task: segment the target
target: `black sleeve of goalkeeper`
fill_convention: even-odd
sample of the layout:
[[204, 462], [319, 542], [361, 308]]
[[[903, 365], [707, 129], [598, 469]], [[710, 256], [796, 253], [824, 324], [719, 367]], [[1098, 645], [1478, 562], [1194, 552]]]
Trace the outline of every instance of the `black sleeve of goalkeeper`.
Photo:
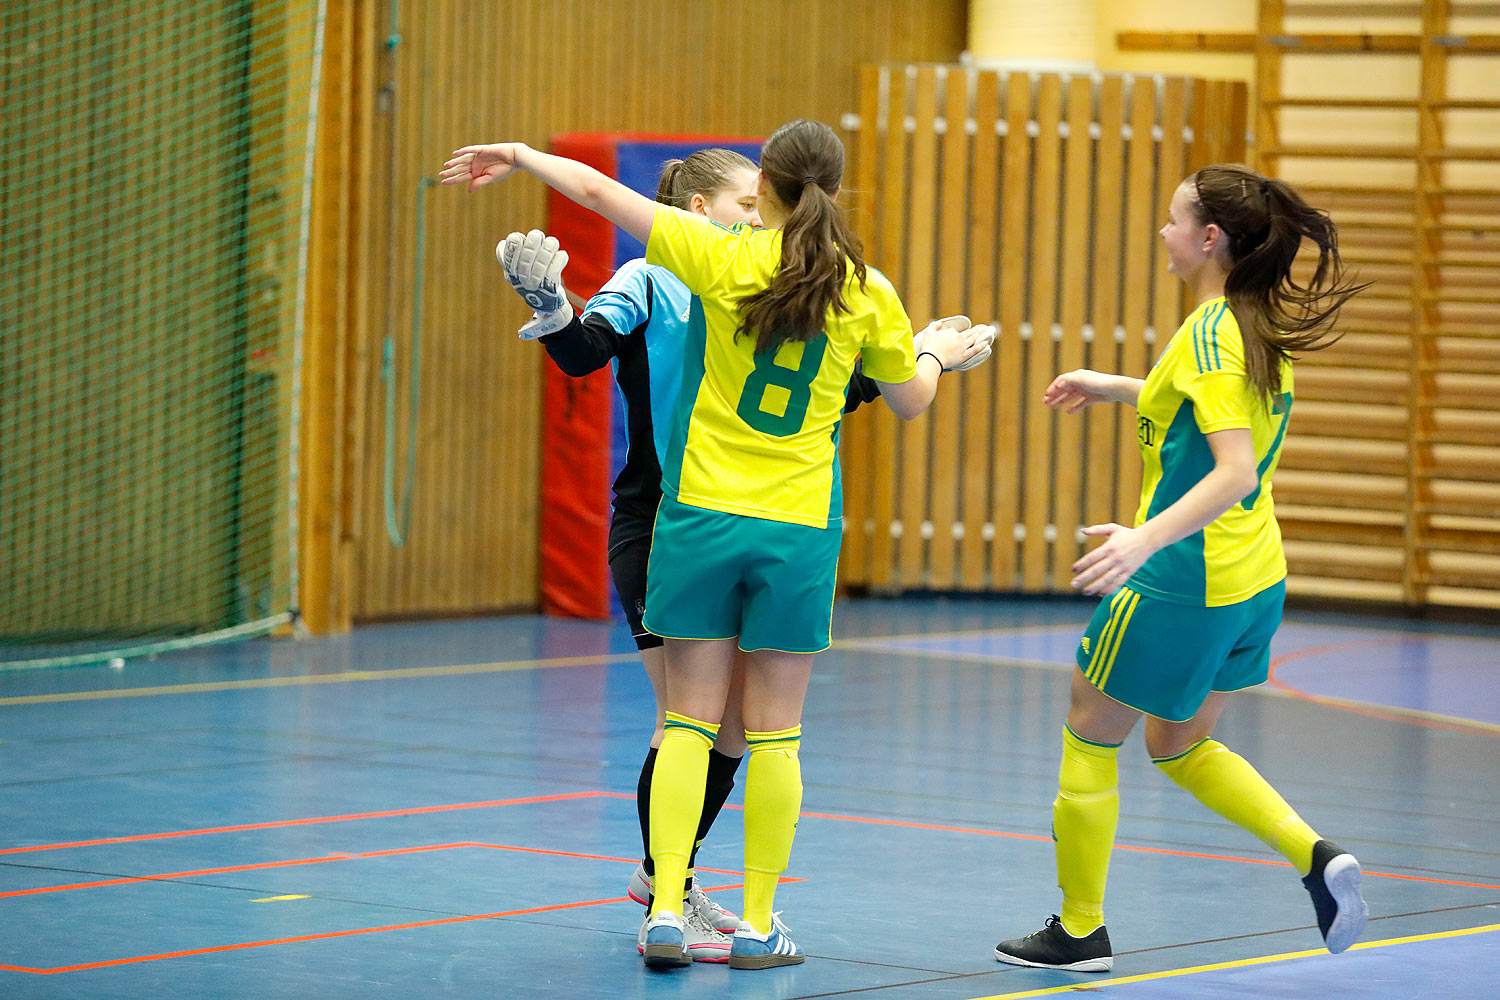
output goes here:
[[852, 412], [862, 405], [871, 402], [880, 397], [879, 385], [872, 379], [863, 374], [862, 361], [856, 361], [854, 372], [846, 393], [845, 413]]
[[560, 331], [538, 338], [551, 358], [563, 372], [571, 377], [580, 377], [594, 372], [608, 364], [622, 349], [624, 340], [605, 319], [596, 314], [581, 319], [576, 313], [569, 325]]

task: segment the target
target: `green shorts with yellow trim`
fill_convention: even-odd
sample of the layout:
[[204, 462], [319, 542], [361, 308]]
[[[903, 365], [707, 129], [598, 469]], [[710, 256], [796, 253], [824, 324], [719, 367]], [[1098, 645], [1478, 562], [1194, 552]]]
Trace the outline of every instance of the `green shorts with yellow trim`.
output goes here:
[[693, 507], [664, 496], [658, 510], [647, 572], [644, 628], [661, 637], [689, 639], [720, 639], [738, 637], [741, 650], [770, 649], [798, 653], [815, 653], [829, 648], [837, 563], [842, 539], [841, 527], [817, 528]]
[[1087, 680], [1108, 697], [1147, 714], [1174, 723], [1193, 718], [1210, 692], [1228, 692], [1256, 686], [1268, 680], [1269, 644], [1280, 624], [1286, 584], [1282, 581], [1233, 606], [1204, 607], [1179, 604], [1144, 595], [1126, 586], [1100, 603], [1078, 648], [1077, 661]]

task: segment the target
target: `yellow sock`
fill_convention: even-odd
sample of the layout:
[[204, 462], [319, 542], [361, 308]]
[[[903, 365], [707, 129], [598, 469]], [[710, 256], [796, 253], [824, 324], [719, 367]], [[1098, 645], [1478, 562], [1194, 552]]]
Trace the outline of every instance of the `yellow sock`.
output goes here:
[[1318, 836], [1248, 762], [1216, 741], [1207, 738], [1177, 757], [1153, 759], [1155, 764], [1177, 784], [1192, 793], [1198, 800], [1221, 816], [1249, 831], [1284, 856], [1305, 876], [1311, 868], [1312, 852]]
[[745, 805], [744, 809], [746, 881], [743, 918], [760, 934], [771, 931], [774, 896], [780, 877], [786, 869], [800, 811], [802, 787], [798, 749], [802, 728], [798, 726], [774, 732], [746, 732], [749, 756], [745, 784]]
[[719, 726], [666, 712], [663, 735], [652, 776], [649, 812], [650, 848], [654, 864], [652, 916], [665, 910], [681, 915], [689, 859], [702, 810], [710, 748], [717, 736]]
[[1076, 937], [1084, 937], [1102, 924], [1105, 886], [1119, 811], [1117, 756], [1119, 745], [1105, 745], [1083, 740], [1065, 726], [1063, 755], [1059, 776], [1059, 792], [1053, 806], [1053, 831], [1059, 886], [1064, 893], [1060, 919], [1065, 930]]

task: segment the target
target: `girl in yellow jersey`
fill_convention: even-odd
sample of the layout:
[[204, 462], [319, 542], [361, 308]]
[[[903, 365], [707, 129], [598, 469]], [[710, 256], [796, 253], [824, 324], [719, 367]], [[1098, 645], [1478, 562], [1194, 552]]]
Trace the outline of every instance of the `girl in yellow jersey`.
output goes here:
[[[655, 203], [582, 164], [512, 143], [463, 147], [443, 167], [443, 183], [468, 183], [470, 191], [522, 169], [645, 242], [648, 262], [671, 269], [694, 295], [680, 393], [662, 466], [662, 494], [649, 566], [645, 626], [665, 639], [668, 710], [650, 795], [651, 851], [659, 884], [677, 885], [684, 877], [702, 801], [709, 748], [718, 734], [736, 648], [747, 652], [742, 708], [749, 754], [745, 784], [746, 874], [743, 915], [731, 943], [730, 968], [753, 969], [800, 963], [805, 957], [771, 908], [776, 885], [786, 867], [800, 807], [799, 724], [814, 653], [827, 648], [842, 516], [837, 444], [846, 391], [857, 360], [893, 411], [909, 420], [931, 404], [941, 372], [966, 364], [984, 349], [986, 328], [974, 328], [917, 355], [905, 310], [888, 281], [862, 260], [860, 245], [834, 201], [843, 178], [843, 145], [825, 124], [798, 120], [783, 126], [763, 145], [758, 189], [763, 231], [729, 231], [678, 209]], [[686, 965], [679, 895], [656, 894], [644, 942], [645, 962], [660, 967]]]
[[[1145, 380], [1083, 370], [1060, 375], [1047, 389], [1043, 401], [1072, 414], [1093, 403], [1112, 401], [1135, 405], [1145, 474], [1135, 526], [1095, 525], [1084, 531], [1107, 541], [1075, 563], [1073, 586], [1088, 594], [1112, 595], [1099, 606], [1078, 648], [1053, 823], [1062, 910], [1035, 933], [997, 945], [996, 959], [1012, 964], [1082, 971], [1108, 971], [1114, 961], [1103, 919], [1104, 888], [1118, 813], [1116, 752], [1141, 715], [1147, 715], [1145, 745], [1156, 765], [1210, 808], [1261, 838], [1296, 866], [1311, 897], [1328, 951], [1342, 952], [1361, 935], [1367, 918], [1356, 859], [1316, 834], [1246, 761], [1211, 738], [1229, 692], [1262, 684], [1268, 677], [1269, 643], [1281, 620], [1286, 568], [1272, 502], [1270, 481], [1280, 454], [1293, 401], [1292, 353], [1323, 348], [1341, 305], [1362, 288], [1344, 280], [1334, 224], [1287, 185], [1236, 165], [1215, 165], [1193, 174], [1176, 189], [1162, 231], [1171, 271], [1187, 284], [1196, 304]], [[1318, 248], [1318, 264], [1307, 287], [1292, 281], [1291, 264], [1304, 238]]]

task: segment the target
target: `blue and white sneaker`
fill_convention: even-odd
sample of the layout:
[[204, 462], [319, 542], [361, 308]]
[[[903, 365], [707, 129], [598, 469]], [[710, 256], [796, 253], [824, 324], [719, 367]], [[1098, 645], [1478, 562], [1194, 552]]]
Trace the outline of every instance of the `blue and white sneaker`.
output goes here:
[[746, 921], [740, 921], [733, 938], [729, 961], [730, 969], [763, 969], [798, 964], [806, 960], [802, 950], [791, 938], [778, 913], [773, 913], [771, 931], [764, 935], [759, 933]]
[[[731, 937], [706, 924], [701, 915], [689, 909], [685, 909], [682, 922], [683, 932], [683, 948], [691, 961], [700, 962], [723, 963], [728, 962], [731, 946]], [[653, 920], [649, 913], [643, 918], [638, 935], [638, 953], [644, 956], [648, 932]]]
[[683, 918], [669, 911], [661, 911], [654, 916], [649, 916], [640, 933], [639, 946], [646, 965], [653, 968], [675, 968], [689, 965], [691, 960], [684, 947], [685, 939]]

